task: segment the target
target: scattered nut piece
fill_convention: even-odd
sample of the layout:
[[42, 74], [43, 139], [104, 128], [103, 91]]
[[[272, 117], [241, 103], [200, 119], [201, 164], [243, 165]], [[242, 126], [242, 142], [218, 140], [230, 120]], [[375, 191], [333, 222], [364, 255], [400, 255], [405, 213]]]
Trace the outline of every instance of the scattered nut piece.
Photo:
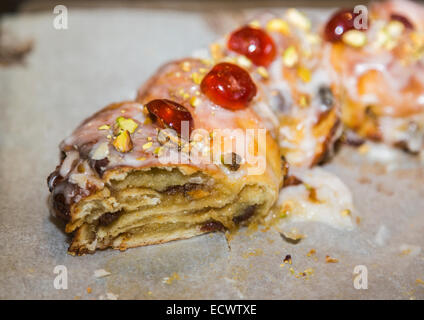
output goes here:
[[98, 269], [94, 271], [94, 275], [96, 278], [100, 278], [105, 277], [111, 275], [111, 273], [103, 269]]
[[243, 67], [245, 68], [249, 68], [253, 65], [252, 64], [251, 60], [250, 60], [244, 56], [242, 55], [241, 55], [237, 57], [237, 64], [238, 64]]
[[272, 32], [279, 32], [283, 34], [284, 35], [288, 35], [290, 32], [290, 28], [288, 23], [282, 19], [276, 18], [274, 18], [269, 21], [266, 26], [266, 30]]
[[109, 130], [110, 128], [110, 126], [105, 124], [106, 125], [103, 125], [99, 127], [98, 126], [98, 130]]
[[316, 250], [314, 249], [312, 249], [307, 253], [307, 257], [309, 257], [316, 254]]
[[197, 72], [193, 72], [191, 75], [191, 77], [194, 83], [198, 85], [200, 84], [203, 78], [204, 77]]
[[110, 292], [107, 292], [106, 295], [106, 299], [109, 300], [116, 300], [118, 299], [118, 295], [114, 294]]
[[369, 152], [370, 148], [368, 144], [365, 143], [363, 144], [357, 149], [360, 154], [364, 154], [368, 152]]
[[298, 54], [295, 47], [293, 46], [289, 46], [283, 53], [283, 64], [287, 67], [292, 67], [297, 64], [298, 60]]
[[128, 119], [121, 116], [116, 119], [116, 122], [119, 128], [124, 131], [126, 130], [127, 131], [130, 133], [134, 133], [134, 132], [138, 126], [138, 125], [133, 119], [129, 118]]
[[181, 63], [181, 69], [185, 72], [189, 72], [191, 68], [191, 65], [189, 61], [183, 61], [185, 62]]
[[351, 210], [350, 209], [346, 209], [342, 211], [341, 214], [343, 216], [351, 216]]
[[194, 96], [190, 99], [190, 104], [194, 107], [200, 106], [199, 105], [201, 101], [198, 97]]
[[117, 151], [121, 152], [122, 153], [126, 153], [132, 150], [133, 146], [132, 139], [131, 141], [130, 133], [126, 130], [119, 133], [119, 134], [113, 141], [112, 143]]
[[169, 277], [167, 277], [163, 278], [162, 283], [169, 284], [170, 284], [175, 280], [180, 280], [180, 276], [175, 272]]
[[154, 151], [153, 152], [154, 154], [159, 155], [162, 150], [162, 147], [156, 147]]
[[306, 83], [310, 81], [311, 79], [311, 73], [309, 69], [302, 66], [299, 66], [297, 70], [298, 76], [300, 77], [302, 81]]
[[148, 142], [146, 143], [142, 146], [143, 150], [146, 150], [152, 147], [153, 143], [152, 142]]
[[292, 8], [291, 8], [287, 10], [286, 15], [287, 20], [292, 24], [301, 29], [305, 31], [309, 31], [311, 28], [311, 22], [304, 13], [303, 13], [296, 9]]
[[261, 28], [261, 24], [260, 24], [259, 20], [252, 20], [249, 24], [250, 27], [255, 28]]
[[290, 254], [286, 255], [286, 256], [283, 261], [285, 263], [289, 263], [291, 266], [292, 262], [292, 259]]
[[307, 41], [311, 44], [318, 44], [322, 41], [321, 40], [320, 36], [314, 33], [308, 33], [306, 36]]
[[270, 78], [269, 77], [268, 71], [265, 68], [261, 66], [256, 69], [257, 73], [263, 78], [266, 79]]
[[367, 37], [365, 33], [361, 31], [353, 29], [346, 32], [342, 35], [342, 41], [347, 44], [353, 47], [358, 48], [359, 48], [363, 46], [367, 43]]
[[398, 37], [401, 35], [405, 28], [404, 24], [402, 22], [394, 20], [392, 20], [387, 24], [386, 29], [388, 34], [392, 37]]
[[212, 56], [214, 60], [218, 60], [222, 58], [223, 56], [221, 45], [217, 43], [213, 43], [210, 45], [210, 49], [211, 55]]
[[325, 260], [326, 263], [338, 263], [339, 261], [338, 259], [334, 258], [332, 258], [328, 255], [326, 255]]
[[309, 106], [310, 102], [309, 96], [304, 94], [299, 97], [299, 106], [303, 108], [305, 108]]
[[284, 231], [281, 233], [280, 234], [285, 240], [289, 242], [293, 242], [297, 243], [298, 242], [302, 239], [306, 238], [306, 235], [299, 233], [299, 231], [295, 228], [293, 228], [289, 231]]

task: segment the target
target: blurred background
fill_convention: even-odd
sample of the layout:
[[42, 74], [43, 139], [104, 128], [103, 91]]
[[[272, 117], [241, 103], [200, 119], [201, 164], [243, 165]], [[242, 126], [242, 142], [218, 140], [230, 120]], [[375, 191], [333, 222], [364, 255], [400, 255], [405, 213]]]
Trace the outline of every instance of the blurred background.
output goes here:
[[115, 7], [134, 8], [157, 8], [187, 10], [198, 11], [214, 9], [237, 10], [241, 8], [245, 9], [259, 7], [274, 7], [279, 6], [288, 7], [292, 6], [301, 7], [341, 7], [367, 3], [370, 1], [346, 0], [276, 0], [234, 0], [230, 1], [226, 0], [202, 0], [204, 1], [186, 0], [175, 1], [169, 0], [126, 0], [122, 1], [104, 0], [68, 0], [62, 1], [40, 0], [2, 0], [0, 3], [0, 13], [21, 12], [28, 12], [35, 11], [50, 10], [54, 5], [61, 4], [65, 5], [70, 8], [86, 8], [107, 7], [111, 8]]

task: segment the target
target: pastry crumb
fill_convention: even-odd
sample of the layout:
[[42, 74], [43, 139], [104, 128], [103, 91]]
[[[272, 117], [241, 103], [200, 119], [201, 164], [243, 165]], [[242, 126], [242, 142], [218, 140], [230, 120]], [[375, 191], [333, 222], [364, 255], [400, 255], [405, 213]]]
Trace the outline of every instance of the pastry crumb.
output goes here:
[[338, 263], [339, 261], [338, 259], [330, 257], [329, 255], [326, 255], [325, 260], [326, 263]]
[[311, 256], [316, 254], [316, 250], [315, 249], [311, 249], [307, 254], [307, 257], [311, 257]]
[[100, 278], [105, 277], [111, 275], [111, 273], [103, 269], [98, 269], [94, 271], [94, 275], [96, 278]]
[[165, 277], [163, 278], [162, 283], [167, 284], [173, 284], [171, 283], [175, 280], [180, 280], [180, 275], [179, 277], [178, 273], [174, 272], [170, 277]]
[[417, 280], [416, 278], [416, 283], [422, 285], [424, 285], [424, 280], [423, 280], [419, 278]]

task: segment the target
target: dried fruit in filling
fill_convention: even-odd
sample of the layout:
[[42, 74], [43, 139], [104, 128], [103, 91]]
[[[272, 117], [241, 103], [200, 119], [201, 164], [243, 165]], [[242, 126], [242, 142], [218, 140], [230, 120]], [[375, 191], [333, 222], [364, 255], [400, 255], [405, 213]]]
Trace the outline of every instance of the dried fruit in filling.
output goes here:
[[249, 26], [245, 26], [231, 33], [228, 42], [228, 47], [229, 49], [245, 56], [251, 60], [255, 65], [267, 67], [275, 59], [276, 53], [276, 47], [271, 37], [266, 32], [261, 29], [255, 28]]
[[183, 120], [188, 124], [189, 135], [194, 128], [194, 121], [192, 116], [190, 112], [183, 106], [171, 100], [165, 99], [155, 99], [146, 104], [146, 107], [153, 121], [159, 124], [163, 128], [169, 128], [173, 129], [180, 135], [181, 135]]
[[249, 73], [237, 65], [229, 63], [219, 63], [212, 68], [212, 69], [203, 79], [200, 86], [203, 93], [214, 103], [221, 106], [226, 109], [235, 110], [243, 109], [247, 107], [249, 102], [253, 99], [257, 92], [256, 86], [250, 76]]

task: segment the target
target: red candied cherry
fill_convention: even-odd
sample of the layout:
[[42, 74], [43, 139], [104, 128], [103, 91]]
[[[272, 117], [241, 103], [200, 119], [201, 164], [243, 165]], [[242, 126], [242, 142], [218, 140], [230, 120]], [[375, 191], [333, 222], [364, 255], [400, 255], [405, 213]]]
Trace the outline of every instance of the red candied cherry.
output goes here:
[[175, 130], [181, 136], [182, 125], [182, 121], [187, 121], [189, 125], [189, 134], [194, 128], [194, 121], [190, 112], [183, 106], [173, 101], [166, 99], [155, 99], [146, 104], [146, 107], [149, 112], [151, 117], [153, 121], [158, 123], [162, 128], [170, 128]]
[[256, 86], [252, 80], [248, 72], [237, 65], [230, 63], [219, 63], [212, 68], [212, 69], [203, 79], [200, 86], [202, 92], [214, 103], [224, 108], [232, 110], [237, 110], [246, 108], [249, 102], [253, 99], [257, 92]]
[[244, 26], [231, 34], [228, 41], [228, 47], [229, 49], [245, 56], [251, 60], [255, 65], [267, 67], [275, 59], [276, 53], [276, 47], [271, 37], [264, 31], [260, 29], [248, 26]]
[[390, 19], [393, 20], [398, 21], [402, 23], [406, 29], [414, 29], [414, 25], [411, 23], [409, 19], [402, 15], [398, 14], [391, 14]]
[[354, 24], [354, 20], [360, 13], [354, 13], [353, 9], [341, 9], [332, 15], [325, 27], [324, 32], [324, 36], [325, 40], [332, 42], [340, 41], [344, 33], [350, 30], [355, 29]]

